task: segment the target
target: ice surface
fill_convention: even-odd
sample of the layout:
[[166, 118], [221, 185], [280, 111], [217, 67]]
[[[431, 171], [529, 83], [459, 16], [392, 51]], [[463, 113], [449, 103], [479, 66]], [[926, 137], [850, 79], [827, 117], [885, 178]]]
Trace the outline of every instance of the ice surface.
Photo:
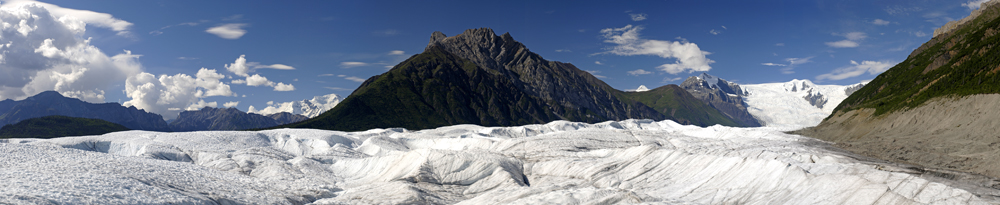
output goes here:
[[312, 203], [321, 204], [584, 204], [625, 203], [747, 204], [898, 204], [902, 203], [963, 204], [991, 204], [995, 198], [983, 198], [960, 188], [962, 184], [892, 169], [819, 146], [805, 145], [821, 143], [812, 139], [783, 133], [776, 128], [744, 128], [683, 126], [672, 121], [626, 120], [593, 124], [559, 121], [546, 124], [511, 127], [488, 127], [461, 125], [416, 131], [401, 129], [378, 129], [360, 132], [343, 132], [306, 129], [284, 129], [261, 131], [211, 131], [176, 133], [129, 131], [96, 136], [43, 139], [0, 139], [0, 202], [21, 203], [150, 203], [205, 204], [226, 203], [289, 204]]

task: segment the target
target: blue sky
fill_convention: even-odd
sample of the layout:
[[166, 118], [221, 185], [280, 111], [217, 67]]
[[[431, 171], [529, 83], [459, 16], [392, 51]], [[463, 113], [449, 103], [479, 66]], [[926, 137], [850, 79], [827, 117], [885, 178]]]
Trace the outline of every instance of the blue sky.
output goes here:
[[[345, 97], [365, 79], [381, 73], [410, 56], [423, 51], [432, 32], [441, 31], [450, 37], [471, 28], [490, 27], [498, 34], [507, 33], [548, 60], [572, 63], [582, 70], [590, 71], [615, 88], [626, 90], [643, 85], [652, 88], [667, 84], [679, 84], [684, 78], [705, 72], [739, 83], [761, 83], [808, 79], [820, 84], [850, 84], [868, 80], [906, 58], [911, 51], [931, 38], [935, 28], [968, 15], [976, 1], [930, 1], [892, 0], [868, 1], [436, 1], [170, 1], [2, 1], [0, 19], [15, 26], [4, 28], [0, 40], [9, 42], [0, 72], [7, 74], [0, 81], [0, 99], [20, 99], [48, 89], [93, 102], [118, 102], [166, 115], [176, 115], [180, 110], [208, 105], [223, 107], [228, 103], [245, 112], [251, 104], [259, 109], [267, 106], [267, 102], [295, 101], [331, 93]], [[16, 10], [36, 15], [43, 11], [22, 6], [35, 2], [55, 18], [29, 22], [27, 35], [15, 25], [31, 16], [16, 16]], [[47, 48], [44, 39], [53, 39]]]

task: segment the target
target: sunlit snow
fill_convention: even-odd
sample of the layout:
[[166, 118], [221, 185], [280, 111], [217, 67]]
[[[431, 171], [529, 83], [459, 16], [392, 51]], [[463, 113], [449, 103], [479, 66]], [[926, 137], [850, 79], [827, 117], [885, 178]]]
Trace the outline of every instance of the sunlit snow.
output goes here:
[[[740, 85], [747, 94], [745, 101], [748, 112], [768, 127], [776, 127], [791, 130], [818, 125], [822, 120], [831, 114], [838, 104], [848, 97], [845, 90], [853, 85], [817, 85], [808, 80], [794, 80], [783, 83], [773, 83]], [[804, 97], [811, 95], [818, 95], [826, 101], [821, 108], [811, 104]]]
[[177, 133], [126, 131], [97, 136], [69, 137], [45, 140], [27, 139], [0, 139], [0, 201], [16, 203], [251, 203], [266, 204], [299, 203], [333, 204], [398, 203], [491, 204], [674, 203], [719, 204], [723, 203], [800, 204], [997, 203], [993, 198], [980, 198], [950, 181], [911, 174], [903, 168], [863, 161], [809, 138], [781, 133], [774, 128], [744, 128], [683, 126], [671, 121], [628, 120], [591, 124], [559, 121], [546, 124], [514, 127], [488, 127], [460, 125], [427, 130], [379, 129], [360, 132], [345, 132], [302, 129], [285, 129], [262, 131], [212, 131]]

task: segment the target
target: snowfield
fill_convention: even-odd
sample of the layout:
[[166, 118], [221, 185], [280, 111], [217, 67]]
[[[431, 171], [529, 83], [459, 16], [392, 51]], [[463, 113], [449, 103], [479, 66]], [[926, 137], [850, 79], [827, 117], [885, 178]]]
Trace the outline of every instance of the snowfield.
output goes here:
[[285, 129], [261, 131], [211, 131], [176, 133], [129, 131], [96, 136], [70, 137], [45, 140], [31, 139], [0, 139], [0, 201], [14, 203], [130, 203], [218, 204], [237, 203], [270, 204], [397, 204], [420, 203], [447, 204], [601, 204], [605, 203], [760, 204], [997, 204], [997, 190], [922, 174], [908, 167], [863, 160], [810, 138], [781, 133], [777, 128], [744, 128], [683, 126], [672, 121], [626, 120], [593, 124], [559, 121], [546, 124], [514, 127], [488, 127], [460, 125], [427, 130], [379, 129], [360, 132], [345, 132], [303, 129]]
[[[817, 85], [808, 80], [796, 80], [788, 81], [790, 82], [739, 85], [749, 94], [744, 97], [748, 112], [768, 127], [776, 127], [788, 130], [794, 130], [818, 125], [825, 118], [830, 115], [833, 111], [849, 95], [844, 91], [853, 86], [860, 86], [859, 84], [847, 85]], [[805, 97], [813, 97], [822, 101], [819, 106], [811, 104]]]

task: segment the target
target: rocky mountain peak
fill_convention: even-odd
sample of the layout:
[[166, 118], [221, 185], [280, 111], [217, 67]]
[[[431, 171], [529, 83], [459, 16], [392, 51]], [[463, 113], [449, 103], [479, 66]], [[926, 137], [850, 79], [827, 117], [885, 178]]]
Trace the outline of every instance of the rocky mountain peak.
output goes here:
[[532, 53], [522, 44], [514, 40], [512, 36], [508, 33], [503, 34], [503, 36], [497, 36], [491, 28], [479, 28], [477, 29], [469, 29], [460, 34], [449, 37], [439, 31], [432, 33], [431, 40], [426, 50], [433, 46], [437, 46], [448, 52], [463, 58], [468, 59], [479, 65], [496, 70], [504, 70], [508, 67], [520, 63], [529, 62], [527, 63], [536, 62], [548, 63], [536, 54]]

